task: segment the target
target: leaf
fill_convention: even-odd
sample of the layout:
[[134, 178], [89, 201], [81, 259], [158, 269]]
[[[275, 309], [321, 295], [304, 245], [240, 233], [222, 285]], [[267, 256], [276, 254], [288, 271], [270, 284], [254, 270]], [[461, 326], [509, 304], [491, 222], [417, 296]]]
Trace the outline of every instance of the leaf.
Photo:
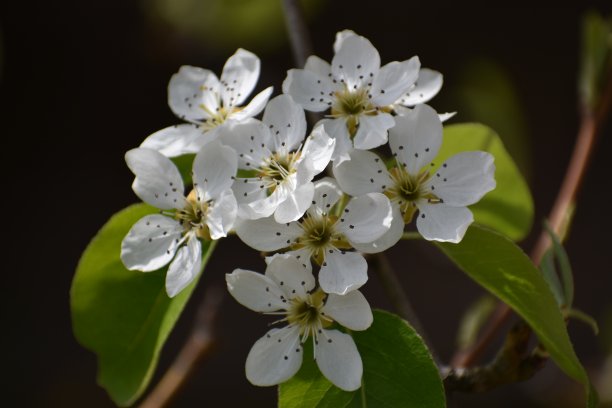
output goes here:
[[603, 87], [612, 65], [612, 42], [610, 39], [612, 35], [612, 20], [606, 20], [599, 14], [595, 12], [589, 12], [584, 15], [582, 23], [582, 54], [579, 79], [579, 89], [583, 102], [592, 109], [598, 105]]
[[193, 162], [196, 154], [187, 154], [171, 158], [172, 161], [176, 166], [180, 173], [185, 185], [191, 185], [192, 181], [192, 170]]
[[475, 225], [469, 228], [464, 238], [459, 244], [437, 243], [438, 247], [470, 277], [483, 287], [506, 303], [529, 324], [556, 364], [570, 377], [585, 385], [589, 389], [590, 383], [586, 373], [575, 353], [567, 332], [565, 321], [556, 300], [542, 275], [523, 251], [507, 238], [492, 230]]
[[[422, 339], [407, 323], [397, 316], [387, 312], [374, 310], [374, 323], [367, 331], [351, 333], [360, 352], [364, 367], [362, 386], [359, 390], [352, 392], [343, 391], [332, 385], [320, 372], [312, 358], [305, 358], [302, 367], [296, 376], [279, 387], [279, 408], [330, 408], [397, 407], [407, 408], [414, 407], [424, 408], [445, 407], [445, 394], [438, 370]], [[312, 349], [305, 351], [304, 357], [311, 356]]]
[[487, 151], [494, 156], [496, 169], [495, 176], [497, 187], [476, 204], [469, 207], [474, 214], [476, 222], [490, 227], [517, 241], [523, 239], [531, 229], [533, 218], [533, 201], [527, 184], [510, 156], [505, 149], [499, 136], [490, 128], [481, 124], [472, 123], [445, 126], [443, 143], [435, 162], [439, 164], [451, 156], [460, 152], [478, 150]]
[[[142, 217], [159, 211], [142, 203], [128, 207], [116, 214], [104, 225], [85, 250], [77, 267], [71, 290], [71, 310], [74, 333], [79, 342], [98, 356], [98, 383], [107, 390], [114, 402], [121, 406], [130, 405], [143, 393], [152, 376], [162, 347], [189, 298], [197, 280], [172, 299], [167, 296], [165, 289], [166, 268], [154, 272], [146, 273], [126, 270], [120, 259], [121, 242], [132, 225]], [[204, 265], [212, 252], [214, 244], [203, 244]]]
[[462, 317], [459, 323], [459, 327], [457, 333], [457, 344], [460, 350], [464, 350], [472, 346], [475, 342], [483, 326], [495, 310], [497, 301], [494, 298], [487, 294], [479, 298], [471, 304]]
[[573, 303], [574, 291], [573, 272], [569, 260], [569, 258], [559, 238], [546, 222], [545, 224], [545, 228], [548, 233], [552, 243], [552, 250], [554, 254], [554, 259], [559, 267], [559, 271], [556, 276], [560, 276], [561, 287], [563, 291], [564, 306], [571, 307]]
[[567, 317], [575, 319], [584, 323], [590, 327], [593, 331], [595, 335], [599, 335], [599, 327], [596, 321], [593, 317], [578, 309], [572, 308], [567, 310], [566, 315]]

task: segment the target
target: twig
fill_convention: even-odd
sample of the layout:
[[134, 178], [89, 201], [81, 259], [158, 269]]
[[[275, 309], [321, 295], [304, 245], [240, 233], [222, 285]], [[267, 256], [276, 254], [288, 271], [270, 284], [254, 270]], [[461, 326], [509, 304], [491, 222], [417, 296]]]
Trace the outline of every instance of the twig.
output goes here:
[[[589, 164], [597, 136], [601, 127], [606, 119], [612, 99], [612, 73], [608, 78], [606, 88], [602, 96], [596, 112], [592, 112], [586, 107], [581, 108], [581, 124], [574, 149], [562, 184], [548, 219], [551, 230], [558, 234], [561, 231], [566, 229], [569, 221], [568, 215], [574, 204]], [[500, 303], [493, 317], [474, 346], [466, 350], [462, 350], [455, 354], [451, 362], [452, 367], [469, 367], [479, 358], [511, 315], [512, 311], [507, 304]], [[542, 257], [551, 244], [548, 232], [543, 229], [531, 254], [531, 260], [538, 266]]]
[[303, 68], [308, 57], [308, 56], [312, 55], [312, 47], [308, 30], [306, 25], [302, 6], [298, 0], [284, 0], [282, 1], [287, 29], [289, 35], [294, 58], [295, 62], [297, 66]]
[[203, 301], [199, 306], [194, 327], [189, 337], [176, 358], [157, 385], [141, 404], [139, 408], [159, 408], [168, 406], [192, 376], [199, 362], [209, 356], [215, 345], [214, 332], [215, 323], [224, 292], [219, 286], [211, 286], [205, 292]]

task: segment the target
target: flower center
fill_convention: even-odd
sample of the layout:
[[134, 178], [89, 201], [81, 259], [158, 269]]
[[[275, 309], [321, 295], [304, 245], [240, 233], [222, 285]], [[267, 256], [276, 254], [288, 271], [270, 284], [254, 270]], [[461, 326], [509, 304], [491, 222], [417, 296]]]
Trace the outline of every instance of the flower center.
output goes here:
[[330, 116], [335, 118], [342, 117], [346, 118], [347, 124], [347, 128], [351, 137], [355, 136], [359, 122], [359, 116], [366, 114], [375, 115], [377, 111], [376, 107], [369, 101], [368, 88], [361, 88], [354, 90], [349, 90], [345, 85], [344, 89], [335, 93], [335, 101], [331, 109], [331, 114]]
[[423, 170], [416, 176], [409, 174], [403, 166], [396, 166], [389, 171], [394, 184], [384, 192], [389, 199], [398, 203], [405, 223], [410, 223], [417, 209], [416, 204], [418, 200], [424, 199], [433, 204], [442, 201], [430, 191], [426, 190], [424, 187], [425, 182], [430, 178], [430, 174], [427, 170]]
[[319, 287], [315, 292], [307, 294], [305, 298], [298, 297], [291, 299], [289, 307], [287, 311], [287, 321], [291, 324], [296, 324], [300, 326], [300, 334], [307, 336], [311, 334], [316, 335], [317, 330], [327, 327], [333, 322], [330, 318], [325, 316], [321, 311], [324, 306], [327, 295]]
[[325, 251], [335, 248], [338, 249], [350, 249], [352, 247], [343, 235], [335, 229], [335, 225], [337, 217], [330, 215], [325, 214], [321, 215], [308, 215], [304, 217], [300, 223], [303, 233], [292, 247], [294, 249], [309, 248], [311, 256], [319, 265], [323, 264], [325, 256]]
[[265, 180], [268, 194], [272, 194], [278, 185], [288, 178], [289, 176], [297, 171], [295, 164], [300, 155], [300, 151], [293, 153], [287, 153], [281, 154], [277, 153], [266, 159], [265, 163], [259, 170], [259, 177]]
[[193, 230], [199, 238], [202, 238], [207, 240], [211, 240], [209, 229], [206, 223], [206, 220], [211, 201], [204, 202], [199, 201], [195, 190], [192, 190], [187, 198], [187, 203], [183, 209], [176, 212], [175, 217], [183, 226], [186, 232]]

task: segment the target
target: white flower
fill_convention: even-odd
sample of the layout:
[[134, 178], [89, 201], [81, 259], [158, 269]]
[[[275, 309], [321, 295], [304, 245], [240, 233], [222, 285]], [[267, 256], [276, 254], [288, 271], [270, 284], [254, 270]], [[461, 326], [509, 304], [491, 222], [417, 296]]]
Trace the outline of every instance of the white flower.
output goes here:
[[371, 325], [373, 318], [370, 307], [364, 296], [357, 290], [343, 296], [332, 294], [327, 295], [320, 289], [315, 289], [316, 283], [311, 271], [291, 255], [275, 255], [270, 259], [265, 275], [247, 270], [237, 269], [231, 274], [226, 275], [227, 286], [233, 297], [244, 306], [256, 312], [284, 316], [279, 322], [288, 322], [286, 327], [273, 329], [255, 343], [248, 355], [246, 363], [246, 375], [249, 381], [255, 385], [264, 386], [276, 385], [290, 379], [301, 367], [303, 356], [303, 345], [309, 337], [313, 338], [314, 357], [323, 375], [338, 387], [346, 391], [354, 391], [360, 387], [363, 370], [361, 358], [352, 337], [338, 330], [327, 329], [334, 321], [351, 330], [363, 331]]
[[350, 158], [334, 168], [334, 174], [343, 190], [352, 195], [358, 195], [370, 192], [382, 192], [390, 198], [394, 209], [394, 221], [389, 233], [375, 244], [384, 250], [398, 241], [402, 235], [404, 223], [409, 223], [418, 210], [416, 225], [421, 235], [428, 240], [460, 242], [473, 219], [472, 213], [466, 206], [476, 203], [489, 191], [495, 188], [493, 155], [480, 151], [463, 152], [450, 157], [434, 172], [431, 161], [436, 157], [442, 142], [442, 124], [436, 112], [427, 105], [419, 105], [402, 116], [396, 117], [396, 126], [390, 130], [389, 143], [396, 161], [395, 166], [388, 171], [383, 161], [375, 153], [355, 150], [350, 153]]
[[246, 171], [246, 177], [238, 178], [233, 188], [240, 205], [238, 215], [242, 218], [256, 219], [273, 215], [277, 222], [283, 223], [298, 220], [310, 205], [314, 192], [313, 178], [324, 170], [328, 164], [334, 151], [335, 141], [327, 136], [322, 126], [316, 127], [303, 144], [306, 128], [304, 110], [287, 95], [280, 95], [270, 101], [265, 110], [262, 122], [252, 119], [240, 123], [230, 124], [219, 132], [220, 140], [237, 150], [239, 158], [239, 168]]
[[367, 150], [381, 145], [387, 142], [387, 132], [395, 123], [392, 115], [393, 107], [413, 86], [419, 74], [420, 63], [417, 56], [402, 62], [395, 61], [381, 67], [379, 54], [370, 41], [348, 30], [338, 32], [334, 46], [335, 53], [331, 65], [317, 57], [311, 55], [303, 69], [293, 69], [288, 71], [288, 75], [283, 84], [283, 92], [289, 94], [307, 110], [321, 112], [331, 108], [330, 118], [322, 121], [328, 134], [336, 139], [336, 150], [333, 161], [343, 160], [352, 148]]
[[213, 142], [195, 156], [193, 167], [193, 179], [194, 189], [185, 198], [183, 181], [177, 168], [168, 158], [153, 149], [137, 148], [126, 152], [126, 162], [136, 177], [132, 186], [134, 191], [143, 201], [164, 211], [160, 214], [148, 215], [139, 220], [131, 229], [123, 240], [121, 250], [121, 258], [127, 269], [147, 272], [157, 270], [170, 262], [166, 279], [166, 289], [169, 296], [174, 297], [196, 277], [201, 268], [201, 245], [198, 238], [214, 240], [224, 237], [233, 226], [237, 211], [237, 204], [231, 188], [237, 168], [236, 153], [229, 147]]
[[156, 150], [169, 157], [173, 157], [189, 153], [197, 153], [203, 145], [216, 138], [215, 131], [219, 126], [230, 120], [242, 120], [257, 115], [262, 111], [272, 92], [272, 87], [268, 87], [253, 98], [246, 106], [242, 105], [255, 87], [260, 71], [260, 59], [249, 51], [239, 49], [227, 61], [223, 69], [220, 80], [211, 70], [190, 66], [182, 66], [178, 72], [172, 76], [168, 88], [168, 103], [175, 115], [189, 123], [177, 125], [163, 129], [151, 135], [140, 146]]
[[319, 284], [325, 292], [343, 295], [362, 286], [367, 280], [367, 263], [359, 252], [350, 251], [351, 249], [365, 247], [365, 252], [377, 252], [368, 248], [369, 244], [382, 236], [390, 228], [392, 219], [392, 208], [387, 197], [379, 193], [370, 193], [351, 199], [344, 208], [335, 207], [342, 196], [342, 192], [332, 178], [325, 178], [315, 183], [315, 190], [312, 204], [304, 216], [298, 222], [278, 223], [271, 217], [254, 220], [246, 220], [236, 224], [236, 234], [248, 245], [259, 251], [274, 251], [289, 247], [295, 256], [307, 263], [310, 257], [320, 265]]

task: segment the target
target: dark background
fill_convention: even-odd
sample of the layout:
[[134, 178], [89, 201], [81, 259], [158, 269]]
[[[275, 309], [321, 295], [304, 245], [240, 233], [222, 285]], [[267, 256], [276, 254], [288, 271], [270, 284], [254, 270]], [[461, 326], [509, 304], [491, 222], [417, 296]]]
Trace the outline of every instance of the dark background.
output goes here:
[[[113, 403], [95, 382], [96, 364], [94, 355], [80, 346], [72, 335], [69, 308], [69, 287], [80, 253], [110, 215], [137, 200], [130, 188], [132, 176], [123, 162], [124, 152], [138, 145], [149, 133], [178, 122], [167, 106], [166, 86], [171, 75], [183, 64], [202, 66], [219, 73], [226, 59], [239, 46], [252, 50], [263, 60], [258, 90], [273, 84], [278, 95], [286, 72], [293, 64], [277, 8], [266, 1], [247, 23], [224, 24], [225, 15], [214, 16], [220, 1], [201, 1], [195, 13], [189, 13], [190, 1], [175, 1], [193, 21], [181, 23], [181, 14], [161, 1], [110, 1], [2, 2], [0, 16], [2, 50], [0, 80], [0, 126], [3, 144], [3, 214], [10, 227], [4, 238], [0, 342], [4, 375], [0, 406], [107, 407]], [[431, 104], [440, 111], [459, 111], [453, 122], [476, 120], [494, 125], [488, 117], [478, 117], [467, 103], [470, 86], [479, 80], [469, 73], [474, 61], [483, 61], [512, 86], [517, 109], [499, 126], [517, 130], [515, 135], [506, 135], [509, 145], [525, 139], [522, 167], [528, 174], [536, 206], [535, 232], [523, 245], [528, 249], [553, 201], [571, 151], [578, 126], [576, 80], [578, 68], [580, 17], [587, 8], [611, 13], [610, 1], [583, 1], [567, 7], [526, 7], [474, 8], [430, 2], [361, 2], [321, 0], [309, 9], [316, 54], [330, 61], [335, 32], [348, 27], [370, 39], [380, 52], [383, 63], [419, 55], [424, 66], [437, 69], [446, 75], [442, 93]], [[609, 204], [611, 135], [609, 121], [597, 148], [580, 199], [567, 248], [576, 274], [576, 306], [603, 322], [612, 312], [610, 261], [608, 237], [612, 227]], [[408, 242], [389, 253], [438, 353], [447, 361], [452, 354], [458, 321], [466, 307], [482, 291], [425, 243]], [[244, 377], [243, 363], [250, 347], [268, 328], [249, 311], [226, 297], [222, 307], [218, 351], [201, 366], [177, 401], [175, 406], [274, 406], [276, 389], [252, 387]], [[550, 363], [528, 383], [511, 385], [487, 394], [451, 396], [449, 406], [474, 407], [538, 407], [581, 406], [581, 389]], [[206, 286], [223, 281], [223, 275], [238, 267], [263, 270], [264, 263], [234, 237], [222, 242], [197, 290], [163, 351], [157, 377], [174, 357], [189, 330], [198, 298]], [[609, 343], [604, 334], [596, 338], [584, 324], [572, 323], [569, 328], [579, 356], [595, 378], [601, 369]], [[388, 308], [374, 275], [364, 290], [374, 306]]]

